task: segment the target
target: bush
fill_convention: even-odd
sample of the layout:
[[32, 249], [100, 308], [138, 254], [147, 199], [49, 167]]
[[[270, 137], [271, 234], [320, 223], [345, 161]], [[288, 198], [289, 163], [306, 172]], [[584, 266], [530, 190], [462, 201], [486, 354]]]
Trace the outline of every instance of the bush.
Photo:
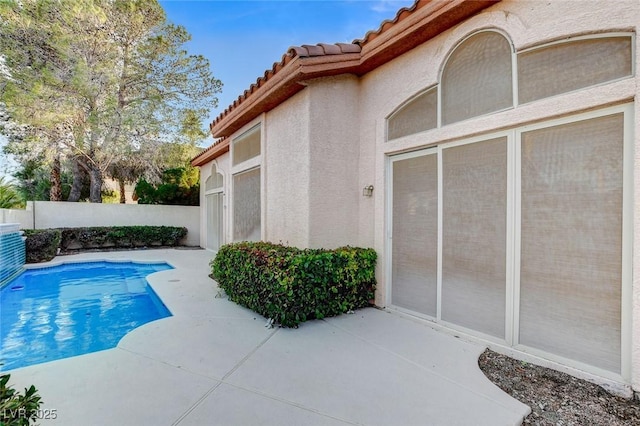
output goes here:
[[27, 237], [25, 242], [26, 260], [27, 263], [37, 263], [52, 260], [57, 254], [61, 239], [61, 231], [57, 229], [43, 229], [41, 230], [24, 230], [24, 235]]
[[24, 395], [7, 385], [11, 375], [5, 374], [0, 376], [0, 425], [5, 426], [28, 426], [31, 421], [35, 422], [37, 418], [39, 408], [41, 404], [41, 398], [37, 393], [37, 389], [32, 385], [29, 389], [25, 389]]
[[192, 167], [179, 167], [181, 168], [168, 169], [163, 172], [161, 181], [158, 185], [154, 185], [148, 182], [144, 179], [140, 179], [136, 185], [134, 192], [139, 204], [152, 204], [181, 205], [198, 206], [200, 193], [199, 180], [199, 169]]
[[24, 230], [26, 251], [26, 263], [32, 263], [45, 262], [53, 259], [60, 248], [64, 250], [100, 248], [128, 248], [150, 246], [179, 246], [180, 242], [187, 234], [187, 228], [183, 227], [155, 226], [116, 226], [112, 227], [94, 227], [29, 230]]
[[307, 320], [333, 316], [370, 305], [374, 297], [376, 252], [372, 249], [344, 247], [333, 250], [309, 249], [305, 250], [262, 242], [255, 243], [243, 242], [223, 246], [211, 263], [213, 276], [231, 300], [252, 310], [286, 327], [294, 327]]
[[104, 247], [127, 248], [157, 245], [168, 246], [178, 246], [181, 239], [187, 235], [187, 228], [183, 227], [155, 226], [114, 226], [111, 227], [61, 228], [62, 234], [61, 249], [66, 250], [77, 248], [97, 248]]

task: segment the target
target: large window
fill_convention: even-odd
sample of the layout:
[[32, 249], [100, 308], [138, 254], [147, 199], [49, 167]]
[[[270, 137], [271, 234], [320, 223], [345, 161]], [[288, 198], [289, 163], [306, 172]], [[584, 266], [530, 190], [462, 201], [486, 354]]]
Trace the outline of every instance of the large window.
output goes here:
[[260, 155], [261, 137], [260, 127], [259, 125], [249, 130], [233, 140], [232, 155], [232, 165], [235, 166], [248, 160], [256, 157]]
[[220, 247], [224, 240], [223, 227], [224, 179], [222, 174], [218, 172], [217, 167], [214, 163], [211, 169], [211, 174], [205, 183], [205, 200], [206, 230], [207, 234], [206, 247], [211, 250], [217, 251]]
[[629, 353], [621, 349], [630, 344], [630, 326], [622, 296], [631, 289], [630, 266], [623, 259], [630, 257], [631, 243], [624, 237], [631, 234], [630, 191], [626, 190], [632, 183], [633, 105], [623, 105], [564, 118], [501, 131], [486, 137], [477, 137], [441, 144], [436, 147], [390, 157], [389, 239], [391, 258], [389, 299], [391, 306], [523, 351], [557, 360], [613, 378], [628, 377]]
[[393, 164], [393, 256], [393, 265], [392, 278], [394, 283], [392, 299], [395, 305], [433, 317], [436, 317], [437, 263], [438, 248], [436, 243], [438, 234], [438, 207], [437, 158], [436, 154], [400, 159]]
[[233, 176], [234, 216], [233, 233], [234, 241], [259, 241], [261, 237], [261, 212], [260, 189], [260, 169], [256, 168], [251, 170], [239, 173]]
[[505, 309], [507, 202], [507, 137], [500, 138], [456, 146], [442, 150], [443, 235], [442, 286], [442, 320], [505, 339]]
[[496, 32], [486, 31], [474, 35], [463, 42], [457, 47], [448, 60], [444, 68], [441, 80], [442, 124], [444, 125], [507, 108], [513, 106], [512, 71], [512, 50], [509, 41], [502, 35]]
[[233, 139], [231, 148], [232, 166], [232, 196], [233, 212], [232, 235], [233, 241], [259, 241], [261, 237], [261, 171], [260, 167], [261, 161], [261, 125], [260, 123]]
[[580, 37], [534, 47], [515, 53], [509, 40], [501, 32], [486, 30], [474, 34], [461, 42], [452, 52], [443, 67], [439, 83], [425, 92], [407, 101], [387, 118], [387, 141], [510, 108], [526, 103], [633, 76], [633, 39], [631, 34], [617, 33]]
[[520, 323], [520, 343], [538, 348], [611, 371], [620, 372], [621, 329], [623, 161], [624, 113], [618, 113], [601, 117], [522, 133], [521, 222]]
[[434, 88], [412, 99], [404, 105], [389, 118], [388, 123], [388, 139], [393, 139], [412, 134], [431, 129], [437, 127], [437, 90]]
[[558, 43], [545, 47], [529, 50], [518, 55], [519, 102], [524, 103], [536, 100], [614, 80], [632, 75], [632, 44], [630, 36], [590, 38], [568, 42]]

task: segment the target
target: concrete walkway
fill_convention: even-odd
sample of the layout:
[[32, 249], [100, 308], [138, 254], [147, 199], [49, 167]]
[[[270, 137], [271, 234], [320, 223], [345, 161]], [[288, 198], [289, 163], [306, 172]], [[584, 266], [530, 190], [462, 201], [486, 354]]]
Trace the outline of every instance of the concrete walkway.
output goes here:
[[201, 250], [149, 250], [144, 251], [97, 253], [60, 257], [51, 262], [103, 259], [166, 260], [177, 269], [155, 273], [148, 278], [154, 289], [173, 313], [172, 317], [147, 324], [124, 336], [117, 348], [10, 371], [11, 382], [21, 388], [34, 384], [44, 400], [43, 410], [55, 410], [56, 420], [39, 420], [42, 425], [377, 425], [519, 425], [530, 409], [504, 393], [487, 380], [476, 364], [485, 347], [466, 342], [399, 315], [371, 308], [358, 311], [354, 314], [305, 323], [298, 329], [266, 328], [264, 318], [217, 295], [218, 289], [208, 277], [211, 253]]

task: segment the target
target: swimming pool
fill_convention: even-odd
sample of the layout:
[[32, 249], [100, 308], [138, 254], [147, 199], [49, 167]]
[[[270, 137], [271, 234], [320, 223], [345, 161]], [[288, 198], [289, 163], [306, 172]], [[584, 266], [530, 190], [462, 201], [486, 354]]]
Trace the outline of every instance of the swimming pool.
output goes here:
[[8, 370], [102, 350], [114, 347], [125, 334], [146, 323], [170, 316], [170, 312], [147, 283], [146, 276], [152, 273], [173, 268], [166, 263], [100, 262], [69, 263], [61, 265], [27, 270], [0, 289], [0, 371]]

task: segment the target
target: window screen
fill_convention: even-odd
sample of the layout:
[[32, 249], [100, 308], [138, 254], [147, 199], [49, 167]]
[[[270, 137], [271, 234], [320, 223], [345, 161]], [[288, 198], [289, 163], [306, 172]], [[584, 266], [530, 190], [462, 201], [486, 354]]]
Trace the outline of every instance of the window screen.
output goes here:
[[583, 88], [631, 75], [632, 69], [631, 37], [625, 36], [580, 40], [558, 44], [529, 51], [518, 55], [518, 68], [519, 102], [524, 103]]
[[437, 90], [434, 88], [418, 96], [392, 115], [388, 121], [388, 140], [393, 139], [431, 129], [437, 127]]
[[618, 373], [621, 367], [621, 280], [623, 149], [623, 113], [522, 133], [521, 206], [520, 336], [520, 343]]
[[261, 136], [260, 127], [256, 126], [237, 138], [233, 141], [232, 164], [234, 166], [259, 155], [260, 155], [260, 144]]
[[260, 188], [260, 169], [256, 168], [233, 176], [233, 231], [234, 241], [259, 241], [261, 237], [261, 211]]
[[222, 239], [223, 195], [222, 193], [213, 193], [205, 196], [206, 201], [207, 229], [207, 248], [214, 250], [218, 250]]
[[443, 150], [443, 227], [442, 310], [441, 317], [445, 321], [501, 338], [505, 338], [506, 261], [507, 140], [503, 137], [496, 139], [449, 148]]
[[207, 179], [205, 183], [205, 191], [216, 189], [223, 187], [223, 176], [217, 172], [217, 168], [214, 164], [212, 167], [212, 174]]
[[442, 77], [441, 87], [442, 93], [442, 124], [448, 124], [507, 108], [513, 105], [512, 72], [512, 52], [510, 44], [503, 36], [495, 32], [481, 32], [464, 41], [452, 54], [445, 66]]
[[393, 185], [392, 262], [392, 304], [401, 307], [435, 317], [437, 304], [437, 278], [438, 210], [437, 155], [424, 155], [417, 157], [393, 162]]

